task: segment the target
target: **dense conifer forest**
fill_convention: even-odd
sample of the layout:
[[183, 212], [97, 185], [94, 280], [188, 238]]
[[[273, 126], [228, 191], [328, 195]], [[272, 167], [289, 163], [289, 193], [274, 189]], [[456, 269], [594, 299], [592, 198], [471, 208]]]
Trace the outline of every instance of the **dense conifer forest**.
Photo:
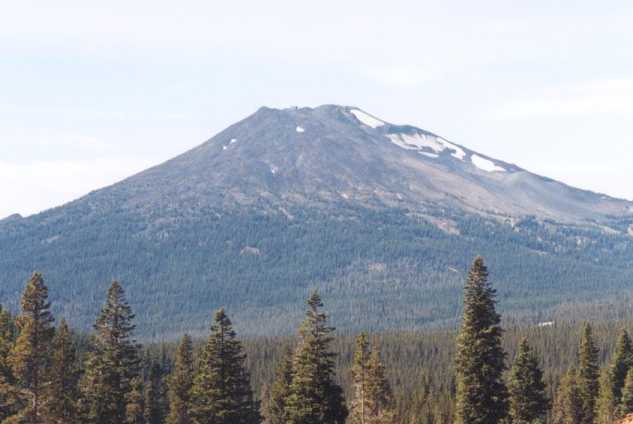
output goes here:
[[[471, 266], [464, 288], [462, 321], [458, 329], [337, 334], [321, 295], [314, 290], [307, 299], [304, 318], [294, 337], [238, 337], [230, 317], [231, 311], [222, 309], [213, 312], [205, 338], [184, 335], [176, 342], [151, 342], [141, 345], [135, 338], [135, 316], [121, 283], [111, 283], [90, 334], [71, 330], [63, 317], [53, 316], [47, 287], [41, 274], [34, 274], [25, 286], [17, 312], [0, 308], [0, 423], [5, 424], [246, 424], [257, 423], [280, 424], [382, 424], [497, 423], [610, 424], [633, 412], [633, 344], [627, 330], [633, 327], [631, 321], [553, 322], [529, 325], [503, 320], [497, 309], [497, 296], [483, 259], [478, 257]], [[389, 320], [389, 311], [377, 319]]]

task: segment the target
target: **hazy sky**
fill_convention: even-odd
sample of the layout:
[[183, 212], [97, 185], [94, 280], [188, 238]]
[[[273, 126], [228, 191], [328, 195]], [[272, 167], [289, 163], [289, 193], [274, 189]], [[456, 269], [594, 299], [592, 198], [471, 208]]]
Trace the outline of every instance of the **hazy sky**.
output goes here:
[[273, 1], [159, 1], [34, 1], [22, 0], [4, 3], [0, 19], [0, 217], [14, 213], [30, 214], [65, 202], [183, 152], [264, 105], [273, 107], [312, 106], [327, 103], [356, 105], [390, 122], [418, 125], [475, 150], [577, 186], [633, 200], [633, 4], [632, 0], [428, 1]]

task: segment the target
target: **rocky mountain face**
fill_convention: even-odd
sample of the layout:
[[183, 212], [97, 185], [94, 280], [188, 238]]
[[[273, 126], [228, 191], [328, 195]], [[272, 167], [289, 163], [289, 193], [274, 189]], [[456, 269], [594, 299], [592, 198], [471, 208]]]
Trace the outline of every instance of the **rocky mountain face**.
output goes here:
[[342, 327], [410, 328], [452, 321], [459, 311], [459, 290], [468, 263], [476, 253], [487, 255], [508, 311], [528, 320], [561, 313], [561, 303], [591, 302], [618, 294], [633, 277], [633, 203], [570, 187], [449, 141], [430, 132], [410, 126], [390, 124], [355, 107], [328, 105], [315, 108], [261, 109], [187, 153], [61, 207], [26, 218], [14, 216], [0, 222], [0, 303], [12, 303], [32, 270], [44, 272], [59, 309], [77, 324], [87, 326], [96, 312], [102, 292], [112, 278], [123, 280], [140, 315], [142, 334], [175, 334], [195, 323], [203, 326], [211, 309], [223, 305], [232, 311], [246, 332], [277, 334], [293, 327], [309, 288], [320, 288]]

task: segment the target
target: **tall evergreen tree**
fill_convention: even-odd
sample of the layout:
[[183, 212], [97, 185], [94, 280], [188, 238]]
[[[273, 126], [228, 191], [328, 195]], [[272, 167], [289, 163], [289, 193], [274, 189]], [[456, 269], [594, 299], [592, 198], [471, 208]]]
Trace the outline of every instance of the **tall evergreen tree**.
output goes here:
[[169, 414], [167, 418], [167, 424], [191, 424], [192, 422], [189, 412], [190, 406], [190, 394], [193, 384], [194, 371], [193, 348], [191, 337], [186, 334], [181, 340], [176, 351], [174, 366], [168, 382]]
[[633, 413], [633, 369], [630, 369], [625, 379], [625, 384], [622, 390], [622, 394], [621, 401], [618, 407], [618, 416], [623, 417], [629, 414]]
[[351, 424], [368, 424], [369, 411], [368, 398], [368, 364], [370, 355], [369, 342], [366, 334], [362, 333], [356, 340], [356, 349], [354, 355], [353, 364], [351, 372], [352, 376], [353, 394], [354, 396], [350, 406], [350, 413], [349, 420]]
[[9, 312], [3, 309], [0, 304], [0, 424], [5, 419], [13, 415], [17, 412], [15, 402], [18, 398], [18, 394], [10, 364], [9, 363], [9, 354], [13, 347], [15, 340], [15, 323], [13, 318]]
[[77, 355], [70, 330], [66, 322], [62, 320], [53, 340], [52, 361], [50, 375], [50, 384], [47, 390], [49, 394], [47, 408], [47, 423], [54, 424], [61, 424], [74, 423], [78, 421], [77, 399], [79, 398], [79, 393], [78, 384], [80, 376], [80, 371], [77, 362]]
[[505, 369], [505, 354], [501, 346], [502, 330], [500, 324], [500, 317], [495, 308], [495, 300], [496, 292], [488, 281], [488, 272], [483, 259], [479, 256], [471, 267], [464, 291], [464, 308], [462, 325], [457, 340], [456, 366], [457, 388], [456, 411], [456, 424], [490, 424], [499, 422], [507, 416], [507, 390], [503, 380], [503, 373]]
[[596, 424], [612, 424], [618, 416], [617, 404], [614, 398], [613, 391], [611, 368], [606, 368], [601, 372], [599, 394], [596, 406]]
[[48, 300], [48, 291], [41, 274], [35, 273], [27, 284], [21, 300], [21, 312], [16, 321], [19, 333], [16, 341], [9, 354], [9, 361], [21, 398], [22, 404], [16, 418], [20, 422], [27, 424], [45, 423], [45, 406], [47, 399], [46, 389], [49, 379], [49, 371], [51, 344], [54, 335], [53, 318]]
[[578, 388], [582, 399], [582, 417], [581, 424], [594, 424], [595, 418], [596, 402], [599, 390], [599, 365], [598, 350], [594, 342], [592, 334], [592, 329], [589, 324], [585, 324], [582, 333], [579, 350], [579, 367], [577, 379]]
[[305, 319], [299, 331], [300, 341], [293, 359], [293, 379], [286, 407], [288, 415], [288, 424], [341, 424], [345, 422], [348, 414], [341, 387], [334, 382], [335, 367], [334, 360], [335, 354], [331, 352], [329, 347], [332, 340], [332, 333], [335, 329], [327, 325], [327, 315], [321, 311], [323, 305], [319, 295], [315, 290], [307, 301], [308, 307]]
[[577, 375], [575, 370], [570, 370], [562, 377], [557, 390], [552, 412], [552, 424], [581, 424], [583, 416], [583, 404], [581, 394], [577, 384]]
[[245, 365], [246, 358], [241, 344], [237, 339], [230, 320], [222, 308], [215, 315], [210, 336], [203, 350], [198, 373], [195, 377], [192, 392], [192, 404], [191, 413], [195, 424], [250, 424], [258, 421], [259, 417], [250, 386], [250, 377]]
[[163, 424], [164, 420], [165, 411], [163, 383], [162, 382], [162, 371], [160, 366], [158, 363], [154, 363], [151, 367], [149, 379], [145, 387], [144, 415], [145, 419], [145, 424]]
[[625, 380], [628, 373], [633, 364], [633, 344], [627, 331], [623, 329], [618, 338], [611, 368], [611, 380], [613, 396], [617, 404], [619, 402], [622, 395], [622, 390], [625, 384]]
[[395, 423], [395, 414], [393, 402], [393, 395], [389, 384], [385, 375], [385, 369], [380, 357], [380, 353], [377, 348], [373, 348], [367, 364], [367, 392], [369, 415], [369, 419], [368, 424], [391, 424]]
[[509, 385], [510, 405], [510, 416], [512, 424], [530, 424], [538, 420], [544, 419], [547, 413], [549, 406], [549, 401], [547, 397], [545, 384], [543, 380], [543, 374], [539, 366], [538, 360], [536, 355], [529, 345], [527, 339], [524, 338], [521, 342], [511, 370]]
[[288, 349], [276, 369], [274, 381], [266, 397], [262, 396], [266, 403], [262, 414], [265, 420], [266, 424], [286, 424], [288, 420], [287, 408], [286, 407], [290, 393], [293, 375], [292, 364], [292, 352]]
[[131, 389], [126, 396], [126, 424], [145, 424], [145, 393], [143, 379], [139, 376], [132, 378], [130, 383]]
[[93, 352], [89, 355], [82, 387], [84, 420], [90, 424], [120, 424], [126, 422], [127, 410], [127, 404], [133, 389], [132, 382], [139, 374], [139, 367], [138, 346], [132, 338], [132, 333], [135, 327], [132, 323], [134, 316], [131, 308], [126, 300], [124, 291], [120, 284], [114, 281], [108, 291], [107, 299], [94, 327], [96, 332], [94, 340]]

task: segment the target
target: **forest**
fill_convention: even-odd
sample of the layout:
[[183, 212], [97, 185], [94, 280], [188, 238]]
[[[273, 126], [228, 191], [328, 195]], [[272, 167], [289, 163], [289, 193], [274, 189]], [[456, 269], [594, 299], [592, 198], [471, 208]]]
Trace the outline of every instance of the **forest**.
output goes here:
[[[135, 315], [120, 282], [112, 282], [91, 332], [72, 330], [63, 317], [55, 317], [43, 276], [36, 272], [26, 284], [16, 312], [0, 306], [0, 423], [5, 424], [318, 424], [450, 424], [523, 424], [542, 423], [565, 424], [610, 424], [633, 412], [633, 345], [628, 332], [631, 321], [544, 322], [535, 325], [503, 320], [498, 310], [497, 295], [482, 257], [473, 262], [463, 287], [463, 310], [459, 328], [337, 334], [319, 291], [312, 291], [307, 299], [304, 318], [294, 337], [253, 336], [239, 339], [226, 309], [215, 310], [208, 334], [203, 339], [185, 334], [176, 342], [150, 342], [142, 345], [136, 340]], [[375, 319], [389, 320], [390, 311]]]

